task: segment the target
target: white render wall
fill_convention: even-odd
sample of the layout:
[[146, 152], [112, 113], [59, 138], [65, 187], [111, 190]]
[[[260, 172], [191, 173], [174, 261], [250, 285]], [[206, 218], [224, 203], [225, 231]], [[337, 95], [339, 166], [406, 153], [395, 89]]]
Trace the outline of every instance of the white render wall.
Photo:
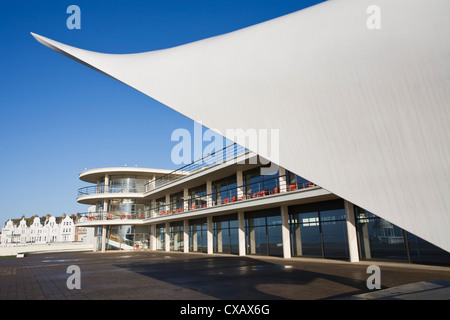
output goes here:
[[450, 0], [376, 0], [380, 13], [381, 29], [370, 30], [366, 25], [371, 16], [366, 11], [374, 2], [370, 0], [333, 0], [263, 23], [227, 34], [169, 49], [137, 54], [103, 54], [79, 49], [33, 34], [38, 41], [54, 50], [126, 84], [212, 129], [225, 135], [227, 129], [279, 129], [279, 155], [245, 145], [249, 149], [353, 203], [450, 252], [450, 80], [450, 18]]

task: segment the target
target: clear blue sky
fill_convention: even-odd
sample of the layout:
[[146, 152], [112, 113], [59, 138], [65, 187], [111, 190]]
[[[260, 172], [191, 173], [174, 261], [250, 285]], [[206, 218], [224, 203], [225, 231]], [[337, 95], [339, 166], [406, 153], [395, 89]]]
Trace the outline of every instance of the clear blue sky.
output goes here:
[[[317, 0], [273, 0], [181, 1], [177, 0], [143, 1], [124, 0], [120, 1], [77, 0], [71, 1], [1, 1], [0, 8], [0, 43], [0, 175], [2, 179], [0, 186], [0, 229], [7, 219], [25, 216], [52, 214], [57, 216], [87, 211], [87, 206], [76, 203], [77, 189], [88, 184], [78, 180], [78, 174], [85, 169], [123, 165], [156, 168], [176, 169], [170, 158], [172, 147], [177, 143], [170, 140], [171, 134], [177, 128], [193, 129], [193, 121], [125, 85], [56, 53], [40, 44], [29, 33], [33, 32], [66, 44], [94, 51], [109, 53], [133, 53], [167, 48], [230, 32], [287, 14], [321, 2]], [[81, 30], [70, 30], [66, 27], [67, 7], [74, 4], [81, 8]]]

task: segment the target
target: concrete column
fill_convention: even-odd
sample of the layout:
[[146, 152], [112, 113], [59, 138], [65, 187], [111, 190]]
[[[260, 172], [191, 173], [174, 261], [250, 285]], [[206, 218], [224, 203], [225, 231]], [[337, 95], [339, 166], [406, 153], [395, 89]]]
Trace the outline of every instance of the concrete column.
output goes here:
[[156, 251], [157, 244], [156, 237], [156, 225], [154, 224], [150, 226], [150, 248], [152, 251]]
[[150, 210], [149, 215], [150, 213], [150, 217], [154, 217], [159, 215], [159, 210], [157, 210], [156, 205], [156, 199], [152, 199], [151, 201]]
[[171, 223], [167, 222], [165, 224], [165, 251], [170, 251], [170, 224]]
[[102, 226], [102, 241], [101, 252], [105, 252], [106, 250], [106, 240], [107, 226], [103, 225], [105, 226]]
[[297, 256], [301, 256], [303, 255], [302, 251], [301, 234], [301, 229], [300, 224], [297, 224], [295, 227], [294, 233], [295, 241], [296, 247], [295, 245], [296, 250], [296, 254]]
[[279, 168], [279, 184], [280, 192], [286, 192], [287, 190], [287, 186], [286, 171], [284, 168], [280, 167]]
[[165, 201], [166, 205], [164, 206], [166, 207], [165, 211], [166, 215], [168, 210], [169, 212], [170, 208], [170, 194], [166, 194], [165, 199], [166, 197]]
[[360, 224], [361, 236], [361, 245], [364, 249], [364, 257], [365, 259], [369, 259], [373, 258], [371, 256], [370, 242], [368, 228], [368, 224], [367, 222], [365, 223]]
[[206, 184], [207, 201], [207, 207], [211, 207], [212, 205], [212, 181], [207, 181]]
[[221, 222], [216, 222], [217, 224], [217, 251], [218, 253], [222, 253], [223, 251], [223, 244], [222, 237], [223, 233], [221, 227]]
[[254, 223], [253, 219], [250, 219], [248, 220], [249, 240], [250, 254], [256, 254], [256, 250], [255, 235]]
[[198, 250], [198, 236], [197, 225], [193, 225], [193, 252], [197, 252]]
[[243, 211], [239, 211], [238, 214], [238, 228], [239, 226], [238, 233], [239, 252], [239, 256], [244, 256], [246, 255], [245, 236], [245, 228], [244, 213]]
[[98, 229], [96, 226], [94, 229], [93, 247], [93, 252], [96, 252], [97, 251], [97, 247], [98, 233]]
[[348, 241], [349, 250], [350, 262], [358, 262], [359, 260], [357, 237], [356, 226], [355, 221], [354, 208], [353, 204], [345, 200], [344, 199], [344, 204], [346, 216], [346, 221]]
[[207, 216], [207, 254], [213, 254], [213, 227], [212, 216]]
[[104, 188], [104, 192], [107, 193], [109, 192], [109, 179], [110, 179], [109, 175], [105, 175], [104, 184], [105, 184]]
[[187, 220], [184, 220], [183, 231], [184, 232], [183, 235], [184, 246], [183, 250], [185, 253], [189, 252], [189, 220], [185, 219]]
[[242, 200], [244, 195], [244, 190], [243, 171], [237, 171], [236, 175], [237, 187], [237, 198], [238, 200]]
[[183, 206], [184, 204], [183, 208], [184, 212], [190, 211], [189, 210], [189, 190], [188, 188], [184, 188], [183, 191]]
[[283, 254], [284, 259], [285, 258], [291, 258], [290, 234], [289, 230], [288, 207], [284, 204], [281, 208], [282, 231]]

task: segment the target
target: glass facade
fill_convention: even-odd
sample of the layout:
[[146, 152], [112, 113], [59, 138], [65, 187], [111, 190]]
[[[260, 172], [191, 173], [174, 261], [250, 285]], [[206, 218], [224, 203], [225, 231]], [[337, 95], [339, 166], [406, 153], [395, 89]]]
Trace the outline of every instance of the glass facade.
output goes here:
[[189, 208], [192, 210], [206, 207], [207, 205], [207, 199], [206, 194], [207, 196], [206, 189], [206, 185], [203, 185], [189, 190]]
[[243, 173], [244, 183], [244, 192], [247, 198], [255, 198], [257, 197], [280, 192], [279, 177], [278, 172], [272, 175], [261, 175], [261, 168], [255, 168], [257, 169], [250, 170]]
[[169, 232], [170, 236], [170, 250], [173, 251], [183, 251], [184, 247], [184, 230], [183, 221], [177, 221], [179, 222], [174, 222], [170, 223], [170, 228]]
[[207, 253], [207, 221], [205, 217], [201, 219], [189, 220], [189, 252], [200, 252]]
[[134, 249], [134, 226], [130, 225], [122, 225], [120, 226], [109, 226], [107, 229], [107, 237], [106, 250], [127, 250]]
[[450, 265], [450, 253], [447, 252], [412, 234], [373, 214], [356, 206], [355, 211], [357, 227], [360, 258], [363, 260], [386, 260], [428, 264], [446, 265]]
[[183, 211], [184, 205], [183, 196], [183, 192], [179, 192], [181, 193], [174, 194], [170, 196], [170, 204], [169, 209], [171, 213], [179, 213]]
[[165, 224], [160, 224], [156, 225], [156, 232], [155, 236], [156, 242], [156, 250], [165, 250]]
[[[288, 206], [289, 233], [292, 256], [349, 260], [346, 217], [343, 199]], [[364, 260], [382, 260], [441, 265], [450, 265], [450, 253], [443, 250], [383, 219], [355, 205], [355, 218], [358, 241], [359, 259]], [[155, 208], [151, 208], [151, 204], [138, 204], [135, 199], [111, 199], [97, 202], [97, 212], [107, 219], [137, 219], [183, 212], [185, 204], [192, 209], [206, 207], [207, 201], [206, 184], [188, 190], [189, 202], [185, 203], [184, 193], [180, 192], [156, 199]], [[281, 209], [276, 208], [244, 212], [245, 252], [249, 255], [283, 256]], [[189, 220], [189, 228], [185, 231], [183, 221], [171, 222], [168, 231], [165, 223], [156, 224], [156, 250], [166, 250], [166, 230], [171, 242], [167, 244], [171, 251], [184, 251], [184, 232], [188, 233], [188, 247], [190, 252], [207, 252], [207, 218]], [[212, 217], [213, 253], [239, 254], [239, 226], [237, 213]], [[106, 231], [106, 250], [139, 249], [150, 249], [150, 234], [146, 231], [136, 231], [133, 225], [107, 226]], [[247, 199], [280, 192], [279, 175], [260, 175], [260, 167], [243, 173], [243, 190]], [[139, 179], [135, 176], [111, 176], [106, 187], [104, 178], [99, 179], [96, 187], [98, 191], [119, 192], [140, 192], [147, 180]], [[231, 176], [212, 182], [212, 192], [211, 199], [214, 205], [218, 205], [236, 201], [238, 189], [236, 175]], [[286, 185], [288, 191], [309, 186], [310, 182], [286, 170]], [[100, 226], [96, 229], [97, 249], [101, 250], [102, 230]]]
[[[136, 204], [136, 200], [132, 199], [113, 199], [108, 201], [108, 215], [106, 218], [110, 220], [113, 219], [140, 219], [144, 218], [144, 211], [145, 207], [144, 204]], [[102, 212], [104, 210], [103, 206], [103, 202], [98, 202], [98, 212]]]
[[291, 252], [292, 256], [304, 256], [325, 258], [338, 259], [348, 259], [349, 256], [345, 213], [343, 199], [289, 207], [289, 221], [291, 248]]
[[148, 181], [148, 179], [138, 179], [137, 176], [123, 175], [111, 175], [109, 182], [109, 192], [114, 193], [120, 193], [129, 192], [133, 193], [137, 192], [141, 192], [144, 190], [144, 186]]
[[218, 253], [239, 254], [238, 224], [238, 214], [230, 214], [232, 215], [217, 216], [213, 218], [213, 252]]
[[237, 190], [236, 175], [232, 176], [228, 177], [212, 183], [212, 189], [213, 193], [212, 198], [213, 205], [224, 204], [231, 202], [237, 201]]
[[280, 208], [276, 208], [270, 209], [250, 212], [246, 212], [244, 216], [245, 224], [246, 254], [253, 255], [262, 255], [281, 256], [283, 255], [282, 240], [281, 221]]

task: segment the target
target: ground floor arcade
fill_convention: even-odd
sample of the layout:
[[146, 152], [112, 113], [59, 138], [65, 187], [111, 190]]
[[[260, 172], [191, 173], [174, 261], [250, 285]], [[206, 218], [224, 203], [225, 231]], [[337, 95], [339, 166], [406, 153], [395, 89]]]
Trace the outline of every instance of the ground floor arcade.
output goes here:
[[289, 206], [281, 206], [256, 210], [199, 217], [165, 221], [148, 225], [104, 226], [97, 228], [96, 250], [138, 249], [167, 251], [198, 252], [209, 254], [261, 255], [276, 256], [287, 258], [294, 257], [311, 257], [352, 261], [367, 260], [385, 260], [429, 264], [439, 264], [450, 265], [450, 254], [381, 218], [376, 216], [341, 199]]

